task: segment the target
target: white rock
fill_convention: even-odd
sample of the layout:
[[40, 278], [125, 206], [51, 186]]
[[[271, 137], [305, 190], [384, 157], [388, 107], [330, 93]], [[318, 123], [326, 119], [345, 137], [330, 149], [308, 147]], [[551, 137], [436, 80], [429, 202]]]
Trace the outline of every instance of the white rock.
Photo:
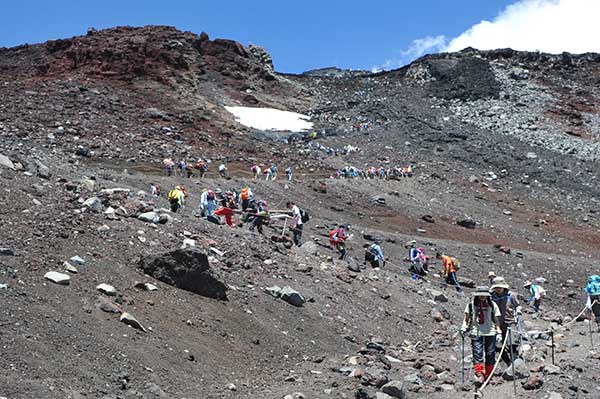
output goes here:
[[186, 238], [186, 239], [183, 240], [183, 245], [182, 243], [181, 249], [184, 249], [190, 247], [194, 247], [196, 246], [196, 242], [195, 240]]
[[117, 291], [116, 290], [113, 286], [103, 283], [96, 287], [96, 290], [100, 291], [105, 294], [109, 296], [116, 296]]
[[3, 155], [0, 154], [0, 167], [4, 167], [13, 170], [15, 170], [15, 166], [11, 160], [7, 157]]
[[123, 313], [122, 313], [120, 317], [120, 321], [132, 327], [140, 330], [146, 332], [146, 330], [138, 320], [132, 315], [129, 313], [125, 312]]
[[79, 265], [83, 265], [85, 262], [86, 261], [82, 258], [78, 256], [73, 256], [70, 260], [71, 262]]
[[45, 273], [44, 278], [53, 282], [60, 285], [69, 285], [70, 283], [70, 278], [71, 277], [66, 274], [53, 271], [52, 271]]
[[78, 272], [77, 268], [76, 268], [68, 262], [64, 262], [63, 264], [65, 271], [67, 271], [74, 274], [78, 273]]

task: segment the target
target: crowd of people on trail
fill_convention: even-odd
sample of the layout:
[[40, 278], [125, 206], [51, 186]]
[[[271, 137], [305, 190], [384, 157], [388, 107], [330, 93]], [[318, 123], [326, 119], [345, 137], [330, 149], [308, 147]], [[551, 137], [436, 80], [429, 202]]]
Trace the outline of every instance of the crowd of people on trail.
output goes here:
[[[197, 177], [204, 178], [209, 170], [209, 165], [210, 161], [205, 159], [199, 159], [195, 162], [178, 159], [167, 158], [163, 160], [163, 165], [166, 175], [175, 177], [190, 178]], [[268, 166], [262, 166], [256, 163], [249, 168], [255, 181], [264, 176], [264, 181], [269, 181], [276, 180], [278, 176], [278, 166], [274, 163], [267, 163]], [[220, 163], [218, 167], [218, 175], [224, 179], [229, 179], [229, 169], [225, 163]], [[292, 182], [293, 170], [292, 166], [287, 166], [284, 172], [288, 182]]]
[[[245, 186], [238, 191], [234, 189], [226, 190], [206, 188], [201, 191], [198, 207], [198, 216], [216, 224], [221, 224], [221, 217], [225, 218], [223, 223], [232, 229], [248, 224], [250, 232], [255, 230], [260, 234], [264, 234], [263, 226], [271, 221], [271, 212], [265, 199], [256, 199], [251, 187]], [[303, 225], [310, 219], [307, 211], [298, 207], [294, 202], [290, 201], [286, 203], [289, 211], [278, 211], [283, 217], [291, 219], [290, 227], [293, 237], [293, 243], [299, 247], [302, 243], [302, 237]], [[189, 194], [183, 185], [177, 185], [170, 190], [167, 195], [171, 211], [175, 213], [184, 207]], [[160, 190], [156, 184], [152, 183], [150, 189], [153, 196], [160, 196]], [[237, 222], [235, 215], [239, 215]]]
[[326, 146], [321, 143], [314, 141], [309, 141], [306, 145], [305, 149], [300, 150], [300, 154], [308, 154], [316, 151], [321, 152], [329, 156], [349, 155], [351, 154], [360, 152], [362, 150], [358, 147], [348, 144], [341, 148], [337, 147]]
[[352, 166], [347, 166], [336, 171], [334, 178], [353, 179], [357, 178], [364, 179], [387, 179], [409, 177], [413, 177], [413, 169], [412, 165], [404, 165], [406, 166], [387, 167], [381, 166], [377, 167], [373, 166], [364, 169]]

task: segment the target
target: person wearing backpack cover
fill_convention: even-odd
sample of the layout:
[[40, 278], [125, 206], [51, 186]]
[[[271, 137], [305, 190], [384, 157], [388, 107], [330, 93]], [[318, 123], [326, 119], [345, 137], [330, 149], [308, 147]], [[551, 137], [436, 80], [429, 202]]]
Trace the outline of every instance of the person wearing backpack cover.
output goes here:
[[473, 294], [473, 299], [466, 305], [464, 313], [464, 319], [459, 333], [464, 337], [469, 336], [471, 340], [474, 376], [474, 382], [478, 385], [482, 384], [491, 374], [495, 365], [496, 337], [501, 336], [500, 319], [500, 311], [497, 305], [492, 301], [488, 286], [482, 286], [477, 288]]
[[456, 273], [460, 267], [460, 264], [457, 259], [444, 254], [438, 253], [436, 254], [436, 258], [441, 260], [443, 268], [443, 272], [442, 276], [445, 278], [445, 282], [450, 285], [455, 285], [457, 292], [463, 292], [463, 290], [459, 283], [457, 278]]
[[[517, 324], [517, 319], [522, 312], [521, 307], [516, 294], [510, 291], [510, 288], [503, 277], [494, 277], [492, 286], [490, 288], [492, 301], [497, 305], [500, 311], [500, 316], [499, 321], [502, 335], [501, 336], [503, 342], [507, 335], [509, 327], [514, 328]], [[510, 348], [509, 348], [503, 352], [502, 359], [507, 365], [511, 365]], [[513, 338], [513, 348], [512, 353], [516, 354], [518, 350], [518, 341], [515, 345], [516, 338]]]
[[385, 266], [385, 259], [384, 254], [381, 247], [382, 239], [375, 239], [374, 243], [365, 248], [365, 263], [369, 261], [373, 268], [377, 268]]
[[350, 227], [349, 225], [340, 225], [339, 227], [329, 232], [330, 245], [338, 251], [340, 255], [339, 260], [345, 260], [347, 252], [345, 245], [345, 241], [351, 237], [347, 233]]
[[184, 202], [184, 194], [181, 190], [181, 186], [177, 186], [170, 190], [167, 197], [170, 203], [171, 209], [172, 212], [176, 213], [179, 208], [183, 206]]
[[246, 211], [248, 208], [250, 204], [251, 199], [253, 198], [253, 194], [252, 190], [248, 187], [246, 185], [240, 192], [240, 197], [241, 201], [242, 211]]
[[297, 247], [301, 245], [301, 239], [302, 235], [303, 227], [302, 213], [299, 207], [292, 201], [288, 201], [286, 204], [287, 208], [291, 209], [292, 212], [293, 224], [292, 230], [294, 243]]
[[600, 332], [600, 276], [596, 275], [591, 275], [588, 280], [588, 283], [585, 289], [587, 296], [587, 303], [586, 305], [589, 311], [593, 313], [597, 324], [597, 331]]

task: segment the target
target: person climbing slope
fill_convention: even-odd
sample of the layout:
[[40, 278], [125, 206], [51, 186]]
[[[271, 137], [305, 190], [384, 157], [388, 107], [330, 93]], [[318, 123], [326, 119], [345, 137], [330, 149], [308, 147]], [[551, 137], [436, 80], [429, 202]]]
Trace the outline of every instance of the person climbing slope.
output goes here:
[[[508, 285], [503, 277], [495, 277], [492, 285], [490, 288], [492, 301], [497, 305], [500, 311], [499, 321], [502, 335], [502, 342], [505, 339], [508, 332], [509, 327], [514, 330], [514, 328], [517, 324], [517, 318], [521, 313], [521, 307], [517, 295], [510, 291], [510, 286]], [[507, 365], [511, 364], [510, 349], [503, 351], [502, 359]], [[518, 343], [514, 344], [518, 337], [514, 336], [512, 340], [513, 344], [512, 353], [517, 354]]]
[[596, 275], [591, 275], [588, 280], [588, 283], [585, 289], [587, 296], [587, 303], [586, 305], [589, 311], [593, 313], [596, 321], [597, 327], [597, 331], [600, 332], [600, 276]]
[[464, 319], [460, 331], [462, 336], [469, 336], [471, 340], [474, 376], [474, 382], [479, 385], [483, 383], [492, 373], [495, 364], [496, 336], [501, 334], [500, 323], [500, 311], [497, 305], [492, 300], [487, 286], [482, 286], [477, 288], [473, 294], [473, 299], [466, 305], [464, 313]]
[[330, 245], [337, 250], [340, 255], [339, 260], [345, 260], [347, 253], [345, 241], [351, 237], [347, 233], [351, 227], [348, 225], [340, 225], [339, 227], [329, 232]]
[[456, 286], [456, 292], [464, 292], [460, 285], [457, 278], [456, 273], [460, 267], [460, 264], [457, 259], [444, 254], [438, 253], [436, 254], [436, 258], [441, 260], [443, 268], [443, 276], [447, 284]]

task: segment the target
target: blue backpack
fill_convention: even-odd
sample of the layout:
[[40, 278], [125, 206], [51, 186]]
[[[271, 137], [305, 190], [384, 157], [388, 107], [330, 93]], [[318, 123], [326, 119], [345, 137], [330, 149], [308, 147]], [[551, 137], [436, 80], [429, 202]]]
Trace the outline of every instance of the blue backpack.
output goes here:
[[585, 289], [586, 293], [591, 296], [600, 296], [600, 276], [596, 275], [593, 275], [589, 277], [588, 283]]

